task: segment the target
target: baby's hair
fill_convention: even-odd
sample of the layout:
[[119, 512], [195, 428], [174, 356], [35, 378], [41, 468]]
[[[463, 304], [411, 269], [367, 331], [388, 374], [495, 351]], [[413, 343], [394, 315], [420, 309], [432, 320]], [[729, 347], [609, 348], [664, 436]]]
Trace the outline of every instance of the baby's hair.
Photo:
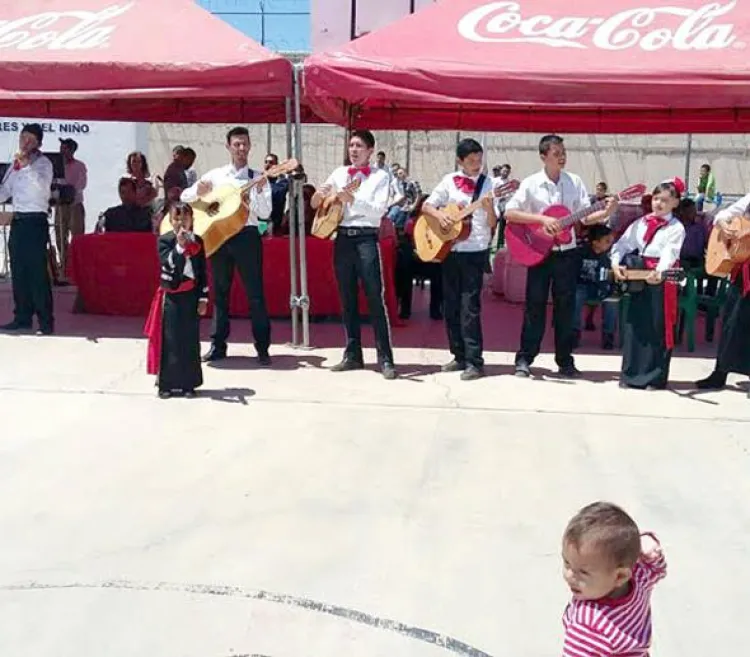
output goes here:
[[605, 502], [596, 502], [583, 508], [569, 521], [564, 534], [563, 541], [579, 549], [584, 542], [591, 543], [611, 560], [615, 567], [632, 567], [639, 559], [641, 552], [640, 532], [635, 522], [626, 512], [616, 505]]

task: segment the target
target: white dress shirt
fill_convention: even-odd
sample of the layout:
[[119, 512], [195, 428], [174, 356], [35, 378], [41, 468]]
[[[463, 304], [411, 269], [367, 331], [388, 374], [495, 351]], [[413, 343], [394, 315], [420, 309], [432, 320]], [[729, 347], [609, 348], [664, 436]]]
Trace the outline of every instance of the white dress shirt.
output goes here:
[[657, 231], [650, 244], [644, 249], [647, 226], [647, 216], [637, 220], [631, 224], [622, 236], [613, 246], [611, 252], [611, 261], [613, 266], [619, 265], [625, 256], [637, 250], [642, 257], [655, 258], [659, 260], [655, 271], [662, 273], [673, 267], [679, 259], [680, 253], [685, 236], [685, 229], [681, 221], [670, 213], [664, 217], [670, 223]]
[[750, 204], [750, 194], [747, 194], [728, 207], [718, 212], [714, 218], [714, 223], [725, 220], [729, 221], [737, 217], [740, 217], [744, 215]]
[[[563, 170], [557, 183], [553, 182], [543, 170], [529, 176], [522, 181], [518, 190], [505, 206], [506, 216], [509, 211], [514, 210], [535, 214], [543, 214], [546, 209], [553, 205], [560, 204], [566, 206], [572, 214], [584, 208], [590, 207], [590, 201], [588, 193], [582, 180], [576, 175]], [[557, 251], [566, 251], [577, 247], [574, 230], [571, 243], [555, 247]]]
[[87, 169], [85, 164], [81, 161], [74, 159], [64, 164], [65, 176], [65, 183], [75, 188], [75, 196], [74, 203], [81, 204], [84, 202], [83, 191], [87, 185]]
[[[390, 180], [389, 175], [385, 170], [372, 167], [370, 175], [365, 177], [361, 172], [354, 175], [362, 182], [357, 191], [353, 193], [354, 203], [344, 205], [344, 217], [341, 223], [341, 227], [364, 227], [379, 228], [382, 218], [386, 211], [389, 203], [390, 187]], [[323, 185], [331, 185], [334, 192], [339, 192], [353, 180], [348, 173], [349, 167], [343, 166], [334, 170]]]
[[51, 161], [41, 153], [31, 156], [31, 163], [16, 171], [12, 162], [0, 189], [0, 203], [12, 197], [14, 213], [48, 213], [53, 175], [53, 166]]
[[[488, 249], [492, 235], [492, 231], [489, 226], [487, 212], [481, 207], [472, 214], [472, 228], [469, 236], [466, 240], [454, 242], [451, 250], [457, 252], [474, 252]], [[468, 177], [459, 171], [444, 176], [434, 189], [426, 201], [430, 205], [439, 209], [451, 203], [469, 205], [472, 201], [472, 195], [458, 189], [454, 181], [454, 177]], [[486, 177], [479, 198], [490, 193], [494, 187], [490, 177]], [[475, 184], [478, 180], [479, 176], [470, 177]]]
[[[223, 185], [230, 184], [238, 188], [246, 184], [251, 180], [248, 167], [237, 169], [231, 164], [211, 170], [205, 174], [194, 184], [183, 191], [180, 198], [182, 202], [189, 203], [198, 200], [197, 186], [200, 181], [212, 183], [214, 190]], [[249, 197], [250, 212], [245, 226], [258, 226], [258, 219], [266, 220], [270, 216], [272, 208], [271, 184], [267, 182], [260, 191], [256, 188], [251, 189]]]

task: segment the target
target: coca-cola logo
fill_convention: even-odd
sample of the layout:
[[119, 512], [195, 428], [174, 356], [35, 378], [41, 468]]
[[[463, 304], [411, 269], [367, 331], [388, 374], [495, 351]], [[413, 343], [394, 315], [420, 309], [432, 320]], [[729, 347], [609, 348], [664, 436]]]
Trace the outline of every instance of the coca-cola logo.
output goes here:
[[128, 11], [134, 5], [134, 1], [119, 5], [112, 5], [98, 11], [51, 11], [11, 20], [0, 20], [0, 49], [32, 50], [42, 48], [53, 50], [84, 50], [109, 46], [109, 39], [116, 26], [105, 24]]
[[681, 51], [723, 49], [733, 45], [737, 47], [744, 45], [736, 42], [733, 23], [719, 21], [735, 8], [736, 0], [724, 4], [714, 2], [698, 8], [668, 7], [638, 8], [628, 9], [607, 17], [579, 17], [539, 15], [523, 16], [520, 2], [492, 2], [478, 7], [466, 14], [458, 23], [458, 31], [466, 39], [477, 42], [514, 43], [535, 43], [549, 46], [584, 49], [591, 46], [605, 50], [624, 50], [636, 47], [646, 51], [656, 51], [669, 47]]

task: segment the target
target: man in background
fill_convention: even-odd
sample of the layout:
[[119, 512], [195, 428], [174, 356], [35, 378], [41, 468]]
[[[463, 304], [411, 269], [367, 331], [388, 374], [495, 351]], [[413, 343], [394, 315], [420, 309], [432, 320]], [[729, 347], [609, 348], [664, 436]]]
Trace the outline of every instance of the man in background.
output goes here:
[[57, 200], [55, 222], [55, 236], [63, 277], [66, 271], [68, 246], [71, 237], [85, 233], [85, 218], [84, 197], [83, 193], [87, 185], [87, 170], [86, 165], [75, 157], [78, 147], [77, 142], [70, 138], [60, 138], [60, 152], [63, 160], [65, 177], [64, 184], [58, 186], [60, 194]]
[[[282, 223], [283, 223], [290, 183], [289, 177], [285, 175], [277, 177], [267, 177], [271, 187], [272, 208], [270, 217], [270, 221], [272, 225], [272, 234], [277, 235], [282, 235]], [[267, 171], [279, 164], [279, 159], [277, 155], [273, 153], [266, 154], [264, 162], [264, 170]]]

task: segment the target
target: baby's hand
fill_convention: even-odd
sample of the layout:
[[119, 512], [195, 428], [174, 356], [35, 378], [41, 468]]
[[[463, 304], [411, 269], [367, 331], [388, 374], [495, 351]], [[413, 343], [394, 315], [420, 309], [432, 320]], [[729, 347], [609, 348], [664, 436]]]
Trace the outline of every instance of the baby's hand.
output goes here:
[[647, 533], [641, 535], [641, 557], [647, 562], [653, 562], [659, 559], [663, 553], [660, 545], [653, 535]]

